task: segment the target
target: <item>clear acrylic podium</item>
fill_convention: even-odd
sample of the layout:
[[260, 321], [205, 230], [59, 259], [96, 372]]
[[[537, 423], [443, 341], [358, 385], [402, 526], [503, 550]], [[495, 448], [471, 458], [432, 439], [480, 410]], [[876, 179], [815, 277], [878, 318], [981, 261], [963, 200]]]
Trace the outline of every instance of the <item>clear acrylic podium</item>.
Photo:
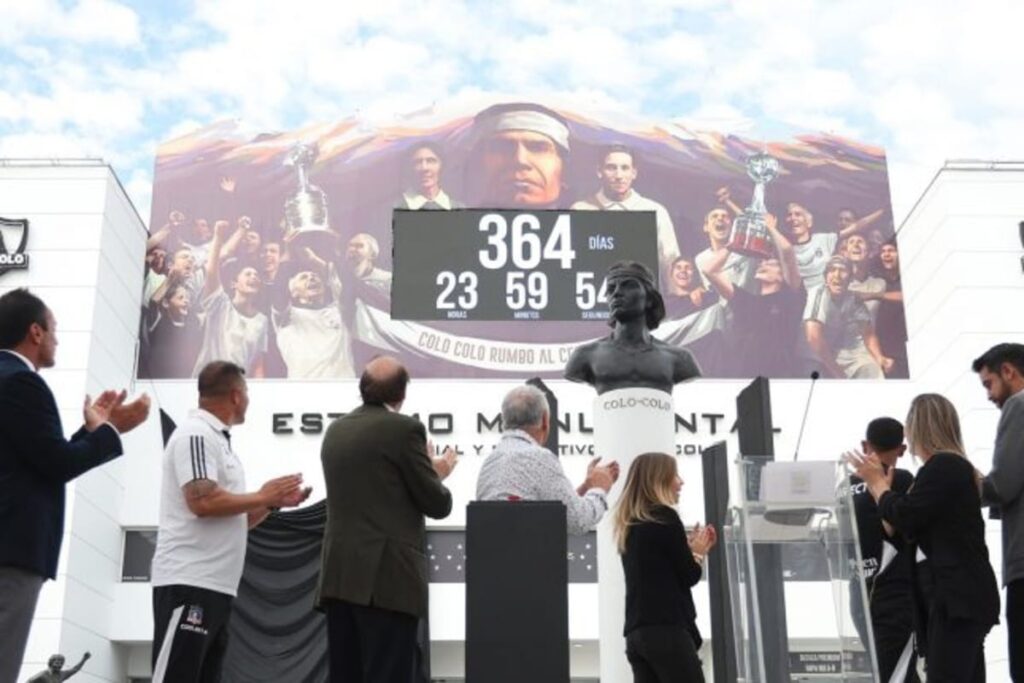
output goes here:
[[[738, 680], [747, 683], [782, 683], [780, 671], [794, 681], [852, 681], [874, 683], [878, 678], [864, 586], [860, 553], [849, 483], [841, 465], [834, 462], [774, 462], [767, 458], [743, 457], [736, 462], [736, 483], [722, 536], [728, 569]], [[765, 598], [770, 591], [781, 592], [783, 600]], [[777, 613], [780, 604], [785, 614]]]

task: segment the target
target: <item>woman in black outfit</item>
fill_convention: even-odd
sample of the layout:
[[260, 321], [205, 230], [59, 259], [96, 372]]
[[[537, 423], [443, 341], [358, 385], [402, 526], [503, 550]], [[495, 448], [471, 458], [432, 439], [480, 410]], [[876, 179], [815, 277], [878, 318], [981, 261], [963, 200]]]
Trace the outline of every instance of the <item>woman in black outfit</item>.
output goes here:
[[927, 592], [914, 591], [919, 613], [924, 617], [926, 641], [924, 652], [928, 683], [981, 683], [985, 682], [984, 640], [991, 627], [998, 622], [999, 594], [984, 538], [984, 524], [980, 509], [980, 496], [974, 468], [965, 457], [957, 411], [948, 400], [937, 394], [921, 394], [913, 400], [906, 422], [906, 435], [910, 451], [923, 462], [910, 489], [904, 494], [890, 490], [893, 468], [886, 473], [875, 455], [856, 463], [857, 474], [866, 481], [871, 494], [877, 500], [881, 516], [922, 551], [929, 562], [916, 564], [914, 579], [917, 586], [928, 586]]
[[627, 657], [633, 670], [635, 683], [705, 683], [697, 652], [703, 641], [695, 623], [696, 615], [691, 589], [700, 580], [704, 558], [717, 539], [714, 528], [697, 526], [688, 537], [675, 507], [678, 502], [682, 481], [677, 472], [676, 459], [663, 453], [649, 453], [637, 456], [630, 468], [618, 505], [614, 522], [617, 545], [622, 558], [626, 585], [625, 634]]

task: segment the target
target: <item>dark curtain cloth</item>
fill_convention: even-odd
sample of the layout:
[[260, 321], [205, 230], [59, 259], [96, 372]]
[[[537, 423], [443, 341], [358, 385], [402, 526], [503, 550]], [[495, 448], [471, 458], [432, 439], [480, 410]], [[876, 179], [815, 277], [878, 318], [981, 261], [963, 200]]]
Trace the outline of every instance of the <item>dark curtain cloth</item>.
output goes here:
[[244, 571], [230, 621], [230, 638], [224, 665], [224, 683], [288, 682], [293, 683], [325, 683], [328, 679], [326, 623], [324, 616], [313, 607], [320, 566], [320, 555], [327, 505], [321, 501], [308, 507], [286, 512], [273, 513], [261, 524], [250, 531]]
[[[313, 608], [320, 567], [322, 539], [326, 518], [326, 502], [321, 501], [313, 505], [290, 511], [273, 513], [261, 524], [250, 531], [244, 571], [230, 621], [230, 638], [223, 671], [223, 683], [326, 683], [328, 679], [327, 633], [324, 615]], [[420, 624], [419, 670], [412, 683], [429, 683], [429, 631], [425, 620]]]

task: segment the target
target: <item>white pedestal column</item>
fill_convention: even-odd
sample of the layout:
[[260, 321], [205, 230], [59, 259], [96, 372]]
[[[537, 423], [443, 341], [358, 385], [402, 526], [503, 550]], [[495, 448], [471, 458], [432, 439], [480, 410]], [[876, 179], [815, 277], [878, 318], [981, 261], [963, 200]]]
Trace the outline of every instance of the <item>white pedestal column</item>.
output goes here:
[[620, 465], [620, 477], [608, 497], [609, 511], [597, 528], [600, 632], [600, 672], [602, 681], [617, 682], [632, 680], [632, 673], [625, 655], [625, 641], [622, 634], [624, 620], [625, 590], [621, 560], [615, 546], [612, 520], [614, 507], [633, 460], [638, 455], [649, 452], [675, 453], [675, 414], [671, 395], [662, 391], [640, 388], [629, 388], [611, 391], [596, 397], [594, 401], [594, 436], [595, 454], [600, 455], [604, 462], [615, 459]]

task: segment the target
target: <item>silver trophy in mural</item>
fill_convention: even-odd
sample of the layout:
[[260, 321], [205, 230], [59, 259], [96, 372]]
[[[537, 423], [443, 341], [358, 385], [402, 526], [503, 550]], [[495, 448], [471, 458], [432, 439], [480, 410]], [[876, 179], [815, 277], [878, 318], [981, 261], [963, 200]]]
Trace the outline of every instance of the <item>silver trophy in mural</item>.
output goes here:
[[778, 176], [780, 168], [778, 160], [766, 153], [759, 153], [747, 158], [747, 174], [755, 183], [752, 201], [748, 207], [734, 220], [728, 246], [730, 251], [757, 258], [773, 258], [775, 254], [766, 224], [765, 186]]
[[337, 234], [331, 229], [328, 214], [327, 198], [322, 189], [309, 181], [310, 171], [319, 153], [318, 147], [314, 144], [299, 143], [292, 148], [284, 164], [295, 167], [297, 174], [297, 191], [285, 201], [286, 240], [293, 254], [300, 257], [307, 248], [312, 250], [317, 257], [325, 261], [333, 260], [338, 241]]

